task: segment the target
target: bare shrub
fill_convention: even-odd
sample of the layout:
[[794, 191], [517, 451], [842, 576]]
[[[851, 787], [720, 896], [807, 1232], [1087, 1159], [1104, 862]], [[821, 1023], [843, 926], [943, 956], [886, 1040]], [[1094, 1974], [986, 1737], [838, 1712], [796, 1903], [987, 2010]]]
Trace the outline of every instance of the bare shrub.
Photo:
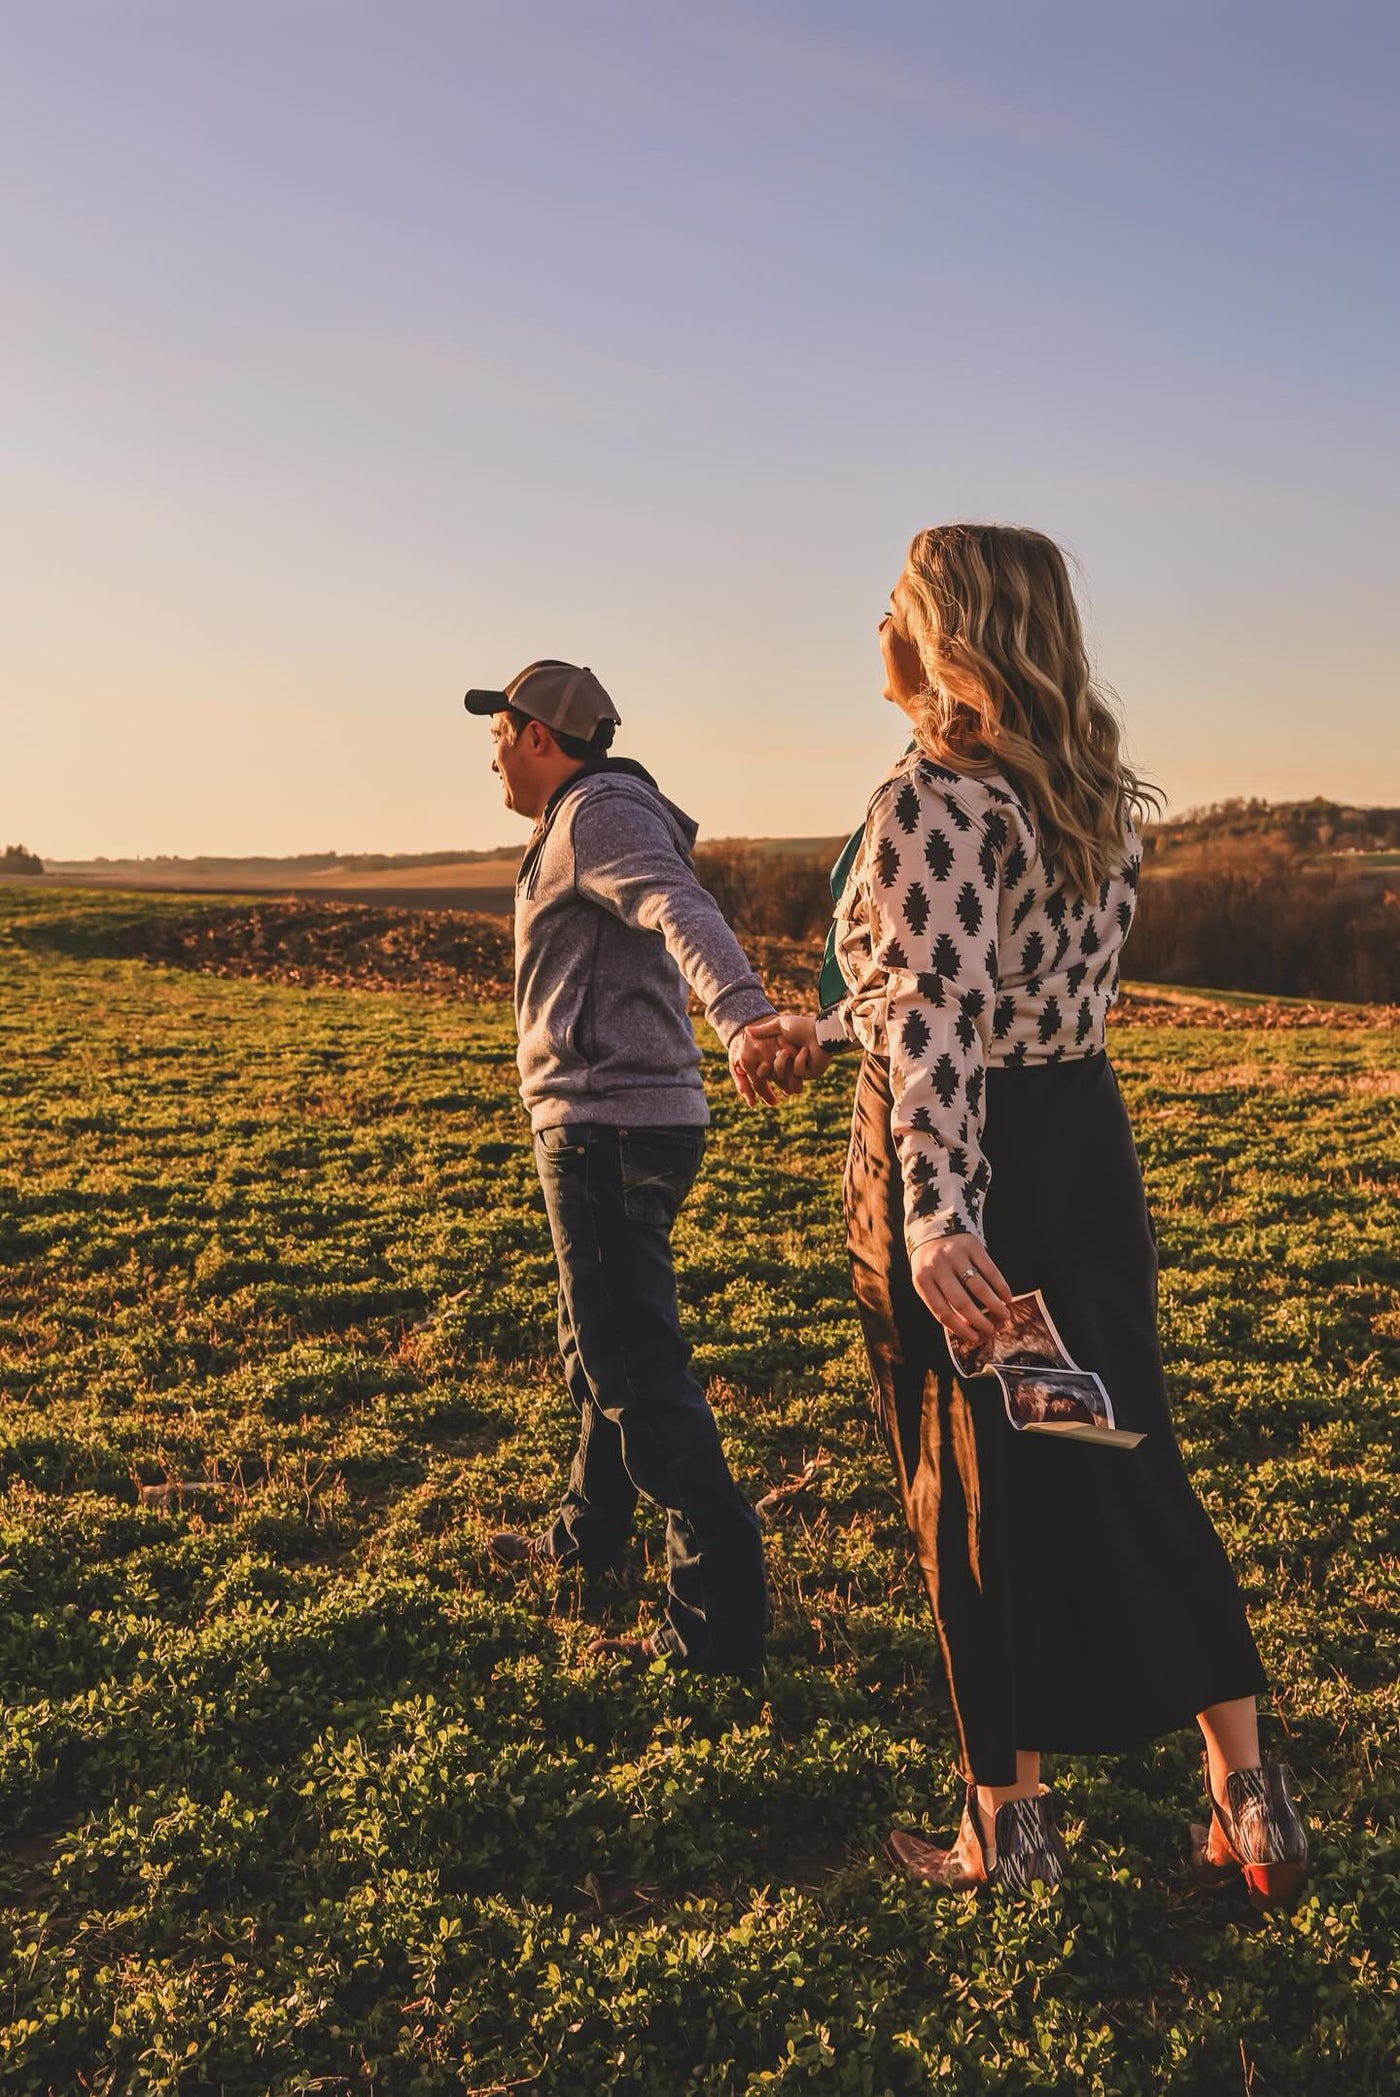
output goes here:
[[832, 913], [828, 862], [822, 855], [762, 851], [756, 848], [708, 846], [695, 852], [695, 867], [700, 880], [715, 898], [729, 923], [741, 937], [757, 935], [790, 939], [823, 938]]
[[1280, 844], [1222, 841], [1213, 845], [1208, 860], [1180, 870], [1146, 868], [1138, 913], [1125, 956], [1127, 974], [1143, 980], [1297, 996], [1385, 1003], [1400, 1000], [1400, 896], [1382, 880], [1353, 873], [1337, 863], [1306, 863]]

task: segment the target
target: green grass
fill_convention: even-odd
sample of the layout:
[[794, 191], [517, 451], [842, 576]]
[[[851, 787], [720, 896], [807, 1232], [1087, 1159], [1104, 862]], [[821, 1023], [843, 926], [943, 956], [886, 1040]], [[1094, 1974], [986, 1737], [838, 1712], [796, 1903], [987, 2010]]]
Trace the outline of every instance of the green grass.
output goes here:
[[[644, 1621], [660, 1590], [659, 1525], [622, 1589], [511, 1580], [486, 1560], [489, 1528], [542, 1519], [571, 1443], [567, 1403], [551, 1357], [552, 1269], [513, 1083], [509, 1013], [407, 995], [303, 991], [161, 971], [102, 953], [121, 915], [173, 906], [27, 888], [9, 893], [0, 945], [0, 1380], [0, 1652], [5, 1702], [0, 1729], [0, 2090], [63, 2093], [758, 2092], [1387, 2093], [1400, 2076], [1394, 1949], [1400, 1918], [1394, 1375], [1400, 1338], [1393, 1258], [1396, 1036], [1378, 1031], [1119, 1029], [1114, 1054], [1134, 1114], [1162, 1244], [1165, 1336], [1185, 1456], [1238, 1565], [1277, 1696], [1270, 1737], [1293, 1761], [1316, 1837], [1315, 1887], [1294, 1917], [1261, 1921], [1240, 1900], [1187, 1892], [1178, 1848], [1197, 1799], [1196, 1743], [1185, 1734], [1128, 1756], [1056, 1765], [1076, 1870], [1065, 1890], [995, 1906], [938, 1902], [882, 1873], [875, 1850], [893, 1817], [936, 1830], [954, 1811], [946, 1706], [849, 1311], [836, 1202], [848, 1074], [779, 1115], [744, 1115], [712, 1057], [713, 1149], [677, 1236], [688, 1320], [737, 1471], [754, 1494], [822, 1447], [833, 1461], [768, 1532], [778, 1620], [765, 1692], [657, 1671], [627, 1680], [580, 1657], [594, 1631]], [[150, 1504], [141, 1487], [215, 1479], [180, 1505]]]

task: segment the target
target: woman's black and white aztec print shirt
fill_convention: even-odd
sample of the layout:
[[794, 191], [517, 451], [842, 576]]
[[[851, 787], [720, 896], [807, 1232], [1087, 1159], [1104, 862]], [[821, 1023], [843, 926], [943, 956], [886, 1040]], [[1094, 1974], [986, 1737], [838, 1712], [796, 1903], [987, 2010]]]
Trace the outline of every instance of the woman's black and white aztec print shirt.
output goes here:
[[849, 994], [817, 1016], [817, 1041], [828, 1051], [853, 1043], [889, 1061], [894, 1108], [892, 1126], [903, 1173], [907, 1246], [963, 1232], [979, 1235], [990, 1171], [982, 1147], [986, 1067], [1081, 1057], [1103, 1048], [1106, 1013], [1117, 992], [1120, 952], [1134, 913], [1142, 846], [1130, 828], [1120, 865], [1092, 899], [1070, 892], [1038, 845], [1026, 804], [1002, 775], [960, 775], [914, 752], [901, 759], [869, 804], [864, 842], [836, 911], [837, 955]]

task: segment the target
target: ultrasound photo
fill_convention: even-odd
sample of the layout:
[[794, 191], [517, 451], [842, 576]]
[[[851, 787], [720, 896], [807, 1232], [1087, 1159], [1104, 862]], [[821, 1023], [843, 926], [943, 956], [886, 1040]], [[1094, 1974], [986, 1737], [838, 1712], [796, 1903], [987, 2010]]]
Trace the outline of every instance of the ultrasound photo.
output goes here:
[[1001, 1387], [1008, 1421], [1018, 1432], [1037, 1433], [1131, 1449], [1143, 1439], [1143, 1434], [1117, 1429], [1110, 1397], [1099, 1375], [1081, 1369], [1069, 1355], [1038, 1290], [1012, 1298], [1005, 1324], [984, 1341], [969, 1343], [947, 1339], [957, 1373], [969, 1379], [993, 1373]]
[[1004, 1364], [1012, 1366], [1074, 1367], [1038, 1290], [1013, 1298], [1007, 1307], [1007, 1322], [986, 1339], [976, 1342], [956, 1341], [949, 1335], [949, 1348], [959, 1373], [968, 1377], [984, 1374]]

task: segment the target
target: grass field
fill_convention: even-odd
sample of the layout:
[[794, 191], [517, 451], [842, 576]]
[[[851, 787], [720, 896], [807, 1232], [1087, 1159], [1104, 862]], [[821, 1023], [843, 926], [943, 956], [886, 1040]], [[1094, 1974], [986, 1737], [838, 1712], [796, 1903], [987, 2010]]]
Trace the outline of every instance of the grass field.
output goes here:
[[1179, 1845], [1198, 1798], [1197, 1744], [1186, 1735], [1114, 1760], [1055, 1765], [1076, 1868], [1066, 1889], [999, 1906], [938, 1902], [882, 1873], [876, 1846], [893, 1818], [936, 1830], [954, 1813], [946, 1705], [850, 1318], [835, 1199], [848, 1077], [777, 1114], [744, 1115], [712, 1057], [713, 1148], [677, 1237], [688, 1318], [736, 1468], [755, 1496], [823, 1450], [831, 1460], [768, 1527], [778, 1622], [764, 1693], [656, 1671], [633, 1679], [580, 1658], [594, 1629], [643, 1622], [659, 1588], [659, 1525], [620, 1590], [513, 1581], [487, 1563], [485, 1533], [545, 1515], [572, 1437], [551, 1353], [552, 1268], [515, 1097], [509, 1012], [416, 995], [288, 988], [159, 969], [103, 952], [127, 900], [23, 888], [6, 895], [0, 941], [0, 1373], [3, 1377], [0, 2090], [25, 2092], [360, 2093], [1101, 2092], [1380, 2097], [1398, 2086], [1400, 1517], [1395, 1494], [1396, 1034], [1118, 1027], [1113, 1051], [1136, 1122], [1162, 1247], [1165, 1335], [1184, 1450], [1240, 1570], [1277, 1695], [1269, 1736], [1292, 1760], [1316, 1839], [1314, 1891], [1292, 1918], [1260, 1920], [1239, 1899], [1187, 1891]]

